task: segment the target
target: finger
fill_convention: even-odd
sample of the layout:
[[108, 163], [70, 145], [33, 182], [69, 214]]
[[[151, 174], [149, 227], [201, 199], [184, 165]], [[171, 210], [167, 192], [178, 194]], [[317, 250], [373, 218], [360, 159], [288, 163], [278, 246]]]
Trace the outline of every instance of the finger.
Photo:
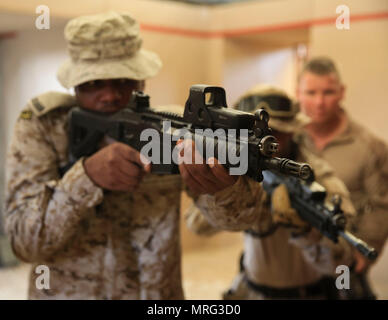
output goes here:
[[199, 195], [200, 194], [206, 193], [206, 192], [203, 188], [191, 175], [187, 169], [185, 164], [180, 164], [178, 167], [181, 175], [184, 181], [189, 188], [195, 193]]
[[133, 187], [135, 187], [139, 185], [143, 177], [143, 175], [139, 176], [128, 176], [124, 174], [119, 170], [116, 170], [112, 177], [116, 187], [120, 187], [122, 189], [127, 189]]
[[196, 163], [195, 160], [197, 160], [197, 163], [200, 163], [200, 159], [195, 159], [195, 149], [194, 142], [190, 139], [186, 139], [179, 143], [180, 145], [181, 143], [184, 144], [180, 146], [180, 155], [183, 161], [183, 163], [187, 164], [191, 164]]
[[216, 178], [226, 185], [230, 185], [235, 183], [237, 181], [238, 177], [239, 176], [234, 176], [230, 175], [225, 167], [221, 164], [219, 162], [216, 158], [213, 157], [208, 159], [209, 166], [212, 173]]
[[364, 271], [366, 269], [367, 265], [366, 259], [357, 251], [354, 251], [356, 265], [355, 267], [355, 271], [356, 273], [360, 273]]
[[122, 160], [126, 162], [120, 163], [120, 164], [117, 168], [118, 171], [126, 178], [142, 177], [145, 173], [138, 165], [132, 162], [126, 161], [128, 160]]
[[212, 173], [210, 169], [207, 164], [185, 164], [185, 169], [189, 172], [191, 177], [200, 185], [202, 186], [202, 189], [208, 191], [209, 193], [213, 193], [217, 191], [219, 187], [219, 185], [218, 187], [219, 182], [215, 176]]
[[[206, 193], [213, 194], [231, 184], [229, 181], [228, 184], [224, 184], [224, 182], [219, 180], [212, 172], [211, 170], [195, 147], [195, 143], [191, 140], [185, 140], [184, 152], [184, 160], [185, 168], [190, 174], [191, 179], [195, 180], [197, 184], [201, 186], [202, 193]], [[234, 178], [232, 181], [234, 182]]]
[[142, 153], [138, 153], [140, 154], [140, 160], [143, 164], [143, 169], [145, 173], [149, 173], [151, 172], [152, 164], [150, 160], [144, 155]]
[[187, 169], [193, 178], [204, 187], [207, 189], [216, 190], [218, 182], [216, 178], [212, 173], [209, 167], [206, 162], [197, 150], [196, 150], [194, 141], [190, 140], [185, 140], [186, 146], [185, 145], [186, 155], [186, 159], [189, 158], [192, 164], [188, 164], [187, 160], [185, 163]]
[[196, 180], [191, 177], [184, 164], [180, 164], [179, 167], [180, 173], [183, 179], [184, 183], [188, 186], [191, 191], [198, 195], [206, 193], [206, 192], [203, 188]]
[[182, 159], [185, 164], [205, 164], [206, 162], [202, 156], [196, 148], [195, 143], [192, 139], [186, 139], [182, 141], [180, 139], [177, 144], [178, 145], [183, 144], [180, 148], [180, 155]]
[[362, 273], [366, 268], [366, 264], [363, 262], [358, 261], [356, 264], [355, 271], [357, 273]]
[[217, 179], [211, 172], [207, 165], [186, 165], [186, 167], [191, 176], [196, 182], [202, 186], [202, 188], [210, 193], [215, 193], [220, 187], [220, 183]]
[[120, 143], [120, 147], [119, 151], [125, 160], [135, 163], [139, 166], [146, 172], [150, 172], [151, 170], [151, 163], [149, 159], [144, 155], [143, 155], [135, 149], [129, 146], [122, 143]]

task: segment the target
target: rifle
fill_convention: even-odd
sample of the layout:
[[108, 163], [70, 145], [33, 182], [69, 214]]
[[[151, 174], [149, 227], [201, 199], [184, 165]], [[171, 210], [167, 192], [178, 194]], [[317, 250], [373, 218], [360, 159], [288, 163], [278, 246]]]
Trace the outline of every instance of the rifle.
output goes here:
[[[185, 105], [183, 117], [170, 112], [161, 112], [150, 108], [149, 96], [141, 92], [134, 92], [131, 101], [127, 107], [113, 114], [103, 114], [76, 107], [72, 109], [69, 115], [69, 155], [70, 163], [67, 169], [78, 159], [83, 156], [89, 156], [97, 151], [101, 140], [106, 135], [117, 141], [124, 143], [141, 152], [146, 148], [152, 151], [147, 157], [151, 157], [152, 167], [151, 171], [156, 174], [179, 174], [177, 163], [170, 160], [177, 146], [170, 141], [177, 141], [183, 130], [190, 135], [201, 155], [206, 159], [209, 149], [213, 155], [225, 155], [222, 163], [226, 168], [233, 169], [240, 168], [242, 173], [259, 182], [263, 180], [262, 169], [272, 170], [303, 179], [307, 179], [311, 173], [311, 169], [308, 164], [298, 163], [289, 159], [274, 157], [278, 144], [276, 139], [271, 134], [271, 130], [268, 126], [269, 115], [266, 111], [260, 110], [253, 114], [227, 108], [224, 88], [204, 85], [195, 85], [190, 88], [189, 97]], [[149, 137], [154, 134], [164, 137], [160, 139], [144, 140], [144, 132], [150, 133]], [[236, 157], [246, 154], [246, 160], [236, 164]], [[226, 129], [228, 134], [220, 135], [215, 135], [221, 131]], [[165, 124], [167, 120], [168, 124], [167, 130]]]
[[326, 189], [312, 178], [302, 181], [291, 176], [286, 176], [278, 173], [267, 171], [263, 172], [264, 178], [263, 184], [264, 190], [271, 195], [275, 188], [281, 184], [285, 185], [289, 194], [292, 207], [296, 210], [302, 220], [306, 221], [312, 226], [319, 230], [322, 234], [336, 243], [338, 242], [338, 237], [342, 237], [366, 257], [371, 260], [377, 259], [377, 251], [345, 229], [346, 225], [346, 218], [344, 213], [341, 208], [341, 198], [336, 194], [330, 203], [326, 203], [325, 200], [327, 193]]

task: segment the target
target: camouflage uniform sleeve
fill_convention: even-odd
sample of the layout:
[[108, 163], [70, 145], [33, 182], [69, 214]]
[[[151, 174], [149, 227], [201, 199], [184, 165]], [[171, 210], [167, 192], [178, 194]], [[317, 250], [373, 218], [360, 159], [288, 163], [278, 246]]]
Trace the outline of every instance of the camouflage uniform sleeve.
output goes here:
[[[305, 259], [319, 272], [323, 274], [334, 275], [337, 265], [345, 265], [350, 266], [353, 262], [352, 246], [340, 237], [338, 243], [335, 243], [326, 237], [318, 235], [318, 231], [313, 229], [310, 233], [305, 236], [293, 237], [289, 238], [291, 243], [301, 248]], [[334, 176], [333, 172], [331, 171], [317, 176], [317, 181], [325, 187], [327, 191], [326, 201], [330, 201], [335, 194], [340, 196], [342, 201], [341, 207], [344, 212], [347, 219], [352, 219], [355, 215], [355, 209], [350, 199], [350, 195], [345, 185], [341, 180]]]
[[189, 230], [196, 234], [206, 236], [211, 236], [222, 230], [215, 227], [209, 223], [209, 222], [196, 206], [193, 203], [186, 211], [184, 214], [184, 218], [187, 226]]
[[263, 189], [259, 183], [245, 176], [240, 176], [235, 184], [227, 188], [212, 195], [201, 195], [194, 201], [195, 205], [202, 213], [211, 225], [216, 228], [224, 230], [235, 231], [247, 230], [253, 226], [251, 225], [259, 225], [262, 217], [261, 210], [260, 210], [264, 193]]
[[19, 118], [15, 126], [13, 137], [7, 157], [7, 183], [5, 213], [5, 226], [15, 253], [22, 260], [31, 262], [46, 259], [65, 246], [77, 229], [80, 221], [85, 215], [87, 209], [95, 206], [102, 201], [103, 193], [101, 189], [94, 185], [85, 172], [81, 158], [60, 180], [58, 172], [58, 162], [57, 155], [48, 137], [50, 128], [43, 125], [39, 117], [33, 116], [28, 120]]
[[364, 182], [363, 180], [364, 189], [368, 197], [368, 204], [364, 208], [363, 212], [359, 213], [355, 231], [360, 238], [375, 248], [379, 254], [382, 252], [386, 240], [388, 236], [388, 150], [388, 146], [382, 141], [376, 138], [369, 143], [370, 151], [369, 163], [366, 164], [363, 176]]

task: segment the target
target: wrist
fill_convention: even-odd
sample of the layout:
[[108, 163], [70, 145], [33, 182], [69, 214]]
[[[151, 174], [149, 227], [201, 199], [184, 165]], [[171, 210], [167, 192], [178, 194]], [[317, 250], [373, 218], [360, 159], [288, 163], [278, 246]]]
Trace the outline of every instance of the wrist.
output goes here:
[[85, 172], [88, 177], [97, 187], [101, 187], [96, 181], [94, 177], [94, 170], [95, 172], [93, 165], [93, 160], [90, 158], [92, 157], [88, 157], [83, 159], [82, 164]]

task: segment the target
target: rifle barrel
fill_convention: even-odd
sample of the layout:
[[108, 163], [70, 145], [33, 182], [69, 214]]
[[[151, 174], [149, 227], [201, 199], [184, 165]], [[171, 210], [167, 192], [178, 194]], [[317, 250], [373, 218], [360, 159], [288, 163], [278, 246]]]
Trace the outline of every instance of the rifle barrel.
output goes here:
[[286, 175], [290, 175], [304, 180], [307, 180], [311, 178], [313, 174], [313, 172], [311, 168], [308, 164], [304, 163], [299, 163], [286, 158], [272, 157], [274, 158], [267, 158], [263, 159], [263, 164], [265, 169], [270, 170], [274, 170], [278, 172]]
[[356, 248], [366, 257], [371, 260], [375, 260], [377, 258], [378, 254], [376, 250], [360, 239], [355, 236], [351, 233], [347, 231], [340, 231], [339, 234], [341, 236], [352, 245]]

